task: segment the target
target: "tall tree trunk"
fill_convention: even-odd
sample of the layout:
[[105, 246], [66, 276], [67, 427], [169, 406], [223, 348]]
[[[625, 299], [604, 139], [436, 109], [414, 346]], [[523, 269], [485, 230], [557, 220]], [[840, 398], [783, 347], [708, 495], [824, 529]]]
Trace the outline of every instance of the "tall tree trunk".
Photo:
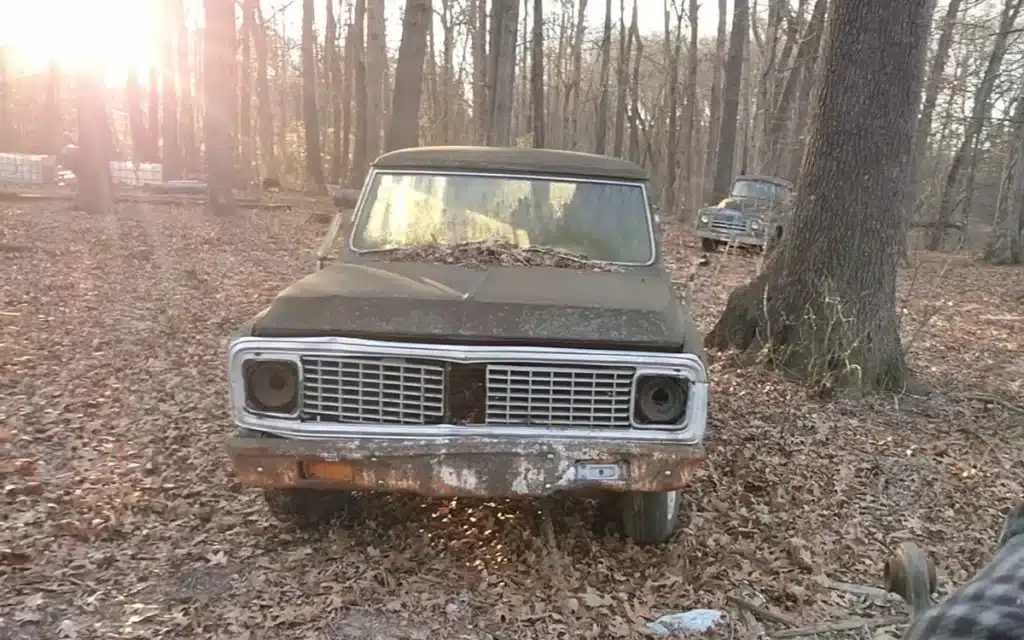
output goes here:
[[160, 77], [158, 68], [154, 65], [149, 70], [148, 130], [150, 133], [150, 138], [151, 146], [148, 160], [151, 162], [161, 162], [160, 127]]
[[132, 145], [132, 151], [131, 156], [133, 164], [137, 165], [145, 161], [152, 147], [146, 126], [145, 114], [142, 105], [142, 92], [137, 70], [131, 68], [126, 79], [125, 96], [126, 109], [128, 116], [129, 128]]
[[235, 213], [235, 205], [233, 188], [235, 180], [234, 155], [236, 146], [234, 142], [235, 120], [237, 112], [237, 99], [235, 61], [236, 41], [234, 0], [205, 0], [204, 62], [203, 66], [204, 94], [206, 102], [204, 132], [206, 144], [206, 165], [208, 180], [208, 206], [215, 215], [227, 215]]
[[13, 93], [9, 69], [9, 48], [0, 46], [0, 148], [7, 149], [14, 148], [14, 132], [13, 121], [11, 116]]
[[47, 77], [46, 107], [43, 118], [44, 126], [44, 138], [42, 142], [42, 149], [45, 154], [58, 154], [62, 147], [62, 133], [64, 129], [62, 121], [60, 102], [61, 71], [55, 58], [49, 62]]
[[712, 84], [709, 105], [709, 126], [702, 178], [703, 190], [703, 201], [708, 204], [714, 196], [714, 177], [718, 147], [719, 132], [722, 125], [722, 95], [723, 91], [726, 48], [727, 14], [727, 0], [718, 0], [718, 7], [719, 16], [716, 40], [715, 55], [713, 62]]
[[984, 256], [985, 261], [991, 264], [1010, 265], [1018, 265], [1024, 262], [1024, 195], [1024, 89], [1017, 97], [1017, 102], [1013, 117], [1014, 124], [1010, 133], [993, 224], [993, 233], [987, 244]]
[[325, 66], [327, 70], [331, 125], [330, 132], [331, 159], [330, 164], [330, 182], [337, 185], [341, 183], [342, 169], [343, 165], [341, 155], [342, 151], [341, 134], [342, 126], [340, 100], [343, 82], [340, 49], [338, 45], [338, 25], [335, 18], [334, 9], [334, 0], [326, 0], [325, 51]]
[[714, 199], [718, 200], [727, 196], [732, 178], [737, 138], [738, 118], [741, 85], [743, 80], [744, 47], [748, 30], [748, 0], [735, 0], [732, 25], [729, 44], [729, 54], [725, 69], [723, 91], [723, 106], [718, 138], [718, 146], [713, 188]]
[[194, 171], [198, 165], [197, 159], [198, 149], [195, 122], [196, 118], [193, 105], [192, 82], [193, 67], [190, 63], [190, 47], [188, 31], [185, 23], [184, 0], [170, 0], [170, 12], [168, 28], [176, 34], [177, 53], [177, 72], [179, 96], [179, 147], [181, 151], [182, 173]]
[[625, 124], [628, 95], [629, 73], [629, 67], [632, 39], [627, 32], [625, 20], [625, 0], [620, 0], [619, 13], [619, 53], [617, 62], [616, 85], [617, 96], [614, 129], [615, 136], [612, 156], [621, 157], [623, 152], [625, 140]]
[[176, 34], [170, 17], [174, 10], [173, 4], [176, 0], [162, 0], [158, 10], [163, 25], [160, 29], [160, 43], [161, 51], [160, 60], [162, 71], [162, 136], [163, 142], [162, 165], [162, 180], [182, 179], [182, 166], [179, 136], [179, 118], [175, 71], [174, 41]]
[[267, 25], [263, 15], [260, 3], [256, 0], [254, 7], [257, 31], [254, 31], [254, 45], [256, 60], [256, 88], [258, 104], [257, 108], [259, 132], [259, 149], [262, 169], [260, 174], [264, 177], [272, 176], [278, 179], [280, 174], [275, 154], [272, 98], [270, 92], [268, 76], [268, 68], [269, 62], [267, 36]]
[[[699, 147], [696, 131], [697, 107], [697, 93], [699, 62], [699, 23], [698, 19], [699, 7], [699, 0], [689, 0], [688, 11], [688, 16], [690, 31], [687, 70], [686, 91], [683, 98], [685, 107], [684, 125], [686, 142], [683, 146], [683, 161], [684, 189], [686, 193], [693, 194], [694, 176], [694, 153]], [[691, 195], [689, 207], [695, 207], [699, 205]]]
[[497, 21], [491, 25], [491, 33], [495, 36], [489, 56], [491, 76], [494, 89], [490, 117], [490, 128], [488, 132], [488, 146], [507, 146], [511, 145], [512, 129], [512, 112], [514, 104], [514, 85], [516, 66], [516, 47], [519, 0], [493, 0], [492, 19]]
[[239, 74], [239, 115], [238, 132], [240, 147], [239, 169], [241, 178], [246, 181], [251, 180], [254, 155], [254, 148], [252, 130], [253, 111], [252, 106], [252, 42], [255, 36], [255, 11], [258, 0], [242, 0], [242, 18], [240, 35], [241, 47]]
[[735, 347], [759, 358], [768, 357], [773, 367], [801, 376], [824, 392], [836, 385], [848, 385], [864, 390], [902, 387], [906, 372], [896, 312], [896, 282], [901, 215], [906, 203], [909, 160], [922, 76], [922, 63], [928, 35], [927, 0], [851, 0], [833, 3], [823, 62], [824, 75], [816, 93], [810, 128], [810, 140], [796, 196], [795, 213], [785, 239], [769, 259], [764, 271], [748, 284], [731, 293], [724, 312], [706, 339], [709, 348]]
[[954, 155], [944, 185], [937, 215], [926, 246], [931, 251], [940, 250], [955, 207], [955, 194], [965, 162], [969, 159], [991, 111], [991, 98], [1007, 48], [1008, 39], [1024, 2], [1020, 0], [1004, 0], [1004, 5], [987, 64], [977, 90], [974, 96], [970, 119], [967, 123], [961, 143]]
[[365, 0], [366, 4], [366, 72], [365, 83], [367, 152], [367, 161], [372, 161], [380, 152], [384, 118], [383, 111], [384, 86], [387, 62], [386, 57], [384, 19], [385, 9], [384, 0]]
[[357, 95], [356, 88], [356, 53], [355, 44], [357, 37], [354, 32], [354, 25], [350, 22], [346, 29], [344, 49], [345, 58], [344, 63], [344, 77], [343, 92], [341, 97], [342, 105], [342, 118], [344, 125], [342, 129], [342, 155], [343, 165], [341, 173], [343, 184], [349, 185], [351, 181], [349, 175], [350, 161], [352, 149], [353, 125], [353, 96]]
[[487, 68], [488, 70], [487, 43], [487, 0], [470, 0], [470, 22], [472, 54], [472, 106], [475, 128], [475, 138], [477, 143], [481, 144], [485, 142], [489, 125], [489, 106]]
[[301, 45], [303, 113], [306, 164], [306, 178], [314, 193], [325, 193], [325, 182], [320, 145], [320, 131], [316, 93], [316, 60], [314, 50], [314, 7], [313, 0], [303, 0], [302, 40]]
[[546, 143], [545, 134], [544, 66], [543, 0], [533, 0], [532, 50], [531, 85], [532, 111], [532, 127], [533, 147], [538, 148], [544, 148]]
[[612, 0], [605, 0], [605, 17], [601, 50], [600, 85], [599, 89], [600, 95], [599, 102], [597, 107], [595, 153], [604, 154], [606, 150], [606, 140], [608, 121], [610, 73], [611, 66], [612, 46]]
[[569, 82], [566, 88], [563, 112], [566, 118], [566, 138], [563, 142], [564, 146], [571, 149], [576, 149], [579, 145], [578, 138], [581, 82], [582, 70], [582, 51], [585, 23], [587, 0], [579, 0], [579, 6], [576, 19], [571, 50], [572, 64]]
[[663, 183], [664, 188], [663, 209], [668, 214], [676, 214], [676, 186], [678, 174], [678, 161], [679, 149], [678, 132], [679, 96], [679, 67], [682, 39], [682, 11], [677, 9], [674, 40], [669, 8], [670, 3], [666, 0], [664, 9], [665, 19], [665, 45], [668, 52], [665, 82], [667, 86], [668, 116], [668, 128], [666, 150], [666, 170]]
[[419, 141], [419, 112], [421, 100], [424, 63], [426, 56], [426, 39], [429, 23], [433, 15], [431, 0], [406, 0], [399, 54], [395, 78], [395, 85], [391, 120], [386, 141], [386, 151], [417, 146]]
[[79, 145], [74, 164], [74, 171], [77, 178], [76, 207], [90, 214], [104, 214], [113, 210], [112, 188], [109, 169], [112, 143], [110, 123], [107, 114], [104, 97], [105, 89], [101, 72], [80, 72], [77, 90]]
[[635, 54], [632, 59], [633, 65], [630, 95], [630, 126], [629, 157], [635, 162], [640, 163], [640, 143], [639, 139], [640, 125], [640, 113], [639, 108], [640, 92], [639, 88], [640, 66], [643, 55], [643, 43], [639, 33], [638, 24], [638, 4], [634, 2], [629, 32], [635, 45]]
[[354, 147], [352, 170], [349, 176], [349, 187], [355, 187], [361, 185], [368, 171], [371, 150], [368, 145], [368, 131], [367, 80], [366, 51], [364, 36], [366, 19], [366, 0], [355, 0], [354, 21], [350, 34], [353, 45], [352, 55], [355, 105]]

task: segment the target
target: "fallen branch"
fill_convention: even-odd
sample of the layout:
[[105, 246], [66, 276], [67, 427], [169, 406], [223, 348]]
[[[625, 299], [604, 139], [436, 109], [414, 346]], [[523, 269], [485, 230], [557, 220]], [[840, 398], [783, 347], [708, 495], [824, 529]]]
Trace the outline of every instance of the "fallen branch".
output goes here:
[[978, 393], [964, 393], [958, 394], [960, 398], [967, 400], [972, 400], [986, 402], [998, 405], [1012, 412], [1024, 415], [1024, 407], [1018, 406], [990, 394]]
[[760, 606], [753, 602], [739, 596], [732, 595], [728, 595], [726, 600], [740, 608], [748, 611], [761, 619], [790, 627], [796, 627], [798, 622], [784, 615], [770, 611], [765, 608]]
[[910, 622], [910, 618], [906, 616], [893, 616], [871, 619], [853, 619], [823, 624], [814, 626], [781, 631], [770, 635], [772, 640], [803, 637], [827, 633], [865, 629], [872, 629], [880, 627], [904, 624]]
[[855, 595], [859, 595], [885, 599], [898, 597], [879, 587], [842, 582], [833, 580], [825, 577], [824, 580], [826, 586], [831, 589]]

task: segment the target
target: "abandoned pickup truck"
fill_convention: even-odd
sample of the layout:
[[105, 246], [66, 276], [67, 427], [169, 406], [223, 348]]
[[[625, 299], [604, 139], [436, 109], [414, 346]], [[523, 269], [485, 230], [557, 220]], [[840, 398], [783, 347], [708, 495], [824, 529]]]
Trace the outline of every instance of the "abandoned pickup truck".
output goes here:
[[771, 250], [781, 239], [786, 224], [794, 186], [788, 181], [773, 177], [742, 175], [735, 178], [730, 189], [730, 195], [715, 206], [704, 207], [698, 213], [696, 224], [696, 234], [701, 240], [702, 249], [709, 252], [714, 251], [722, 244], [761, 248], [766, 252]]
[[[680, 491], [703, 461], [709, 386], [701, 337], [688, 310], [678, 302], [662, 264], [661, 245], [644, 170], [628, 161], [575, 152], [506, 148], [428, 147], [389, 152], [374, 161], [348, 225], [339, 212], [320, 248], [319, 270], [287, 287], [234, 337], [229, 348], [230, 393], [235, 431], [227, 446], [239, 481], [262, 488], [274, 516], [303, 527], [322, 524], [342, 510], [351, 492], [402, 491], [431, 496], [528, 497], [568, 491], [589, 492], [612, 499], [626, 534], [640, 544], [666, 541], [676, 529]], [[344, 248], [336, 253], [332, 245], [342, 226], [350, 226]]]

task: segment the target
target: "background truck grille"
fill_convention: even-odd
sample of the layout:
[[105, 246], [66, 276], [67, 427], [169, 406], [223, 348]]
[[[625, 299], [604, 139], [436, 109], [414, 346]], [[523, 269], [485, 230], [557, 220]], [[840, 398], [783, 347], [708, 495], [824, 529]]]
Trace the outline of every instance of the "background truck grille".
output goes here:
[[486, 368], [487, 396], [486, 415], [488, 424], [529, 424], [541, 426], [574, 427], [629, 427], [631, 407], [631, 389], [634, 370], [630, 368], [586, 367], [567, 367], [491, 364]]
[[731, 214], [727, 215], [716, 214], [711, 217], [710, 227], [713, 231], [723, 233], [742, 233], [746, 232], [747, 224], [743, 217]]
[[302, 417], [307, 420], [331, 422], [350, 423], [435, 424], [442, 422], [444, 391], [444, 366], [440, 364], [409, 363], [404, 361], [367, 357], [307, 357], [301, 359], [303, 369], [302, 394]]

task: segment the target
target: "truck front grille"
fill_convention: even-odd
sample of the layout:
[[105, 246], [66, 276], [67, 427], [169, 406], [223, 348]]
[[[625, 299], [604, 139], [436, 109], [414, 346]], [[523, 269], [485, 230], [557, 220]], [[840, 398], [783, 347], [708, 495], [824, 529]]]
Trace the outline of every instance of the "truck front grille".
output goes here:
[[487, 389], [486, 417], [488, 424], [517, 424], [560, 427], [628, 427], [630, 423], [632, 381], [634, 372], [632, 368], [498, 364], [488, 364], [486, 377]]
[[303, 420], [344, 423], [439, 424], [443, 417], [445, 368], [442, 363], [412, 363], [399, 359], [365, 357], [307, 356], [301, 358], [303, 372], [302, 389], [302, 416]]
[[734, 214], [714, 214], [711, 219], [710, 226], [711, 230], [717, 232], [731, 234], [745, 233], [747, 230], [747, 222], [742, 216]]

